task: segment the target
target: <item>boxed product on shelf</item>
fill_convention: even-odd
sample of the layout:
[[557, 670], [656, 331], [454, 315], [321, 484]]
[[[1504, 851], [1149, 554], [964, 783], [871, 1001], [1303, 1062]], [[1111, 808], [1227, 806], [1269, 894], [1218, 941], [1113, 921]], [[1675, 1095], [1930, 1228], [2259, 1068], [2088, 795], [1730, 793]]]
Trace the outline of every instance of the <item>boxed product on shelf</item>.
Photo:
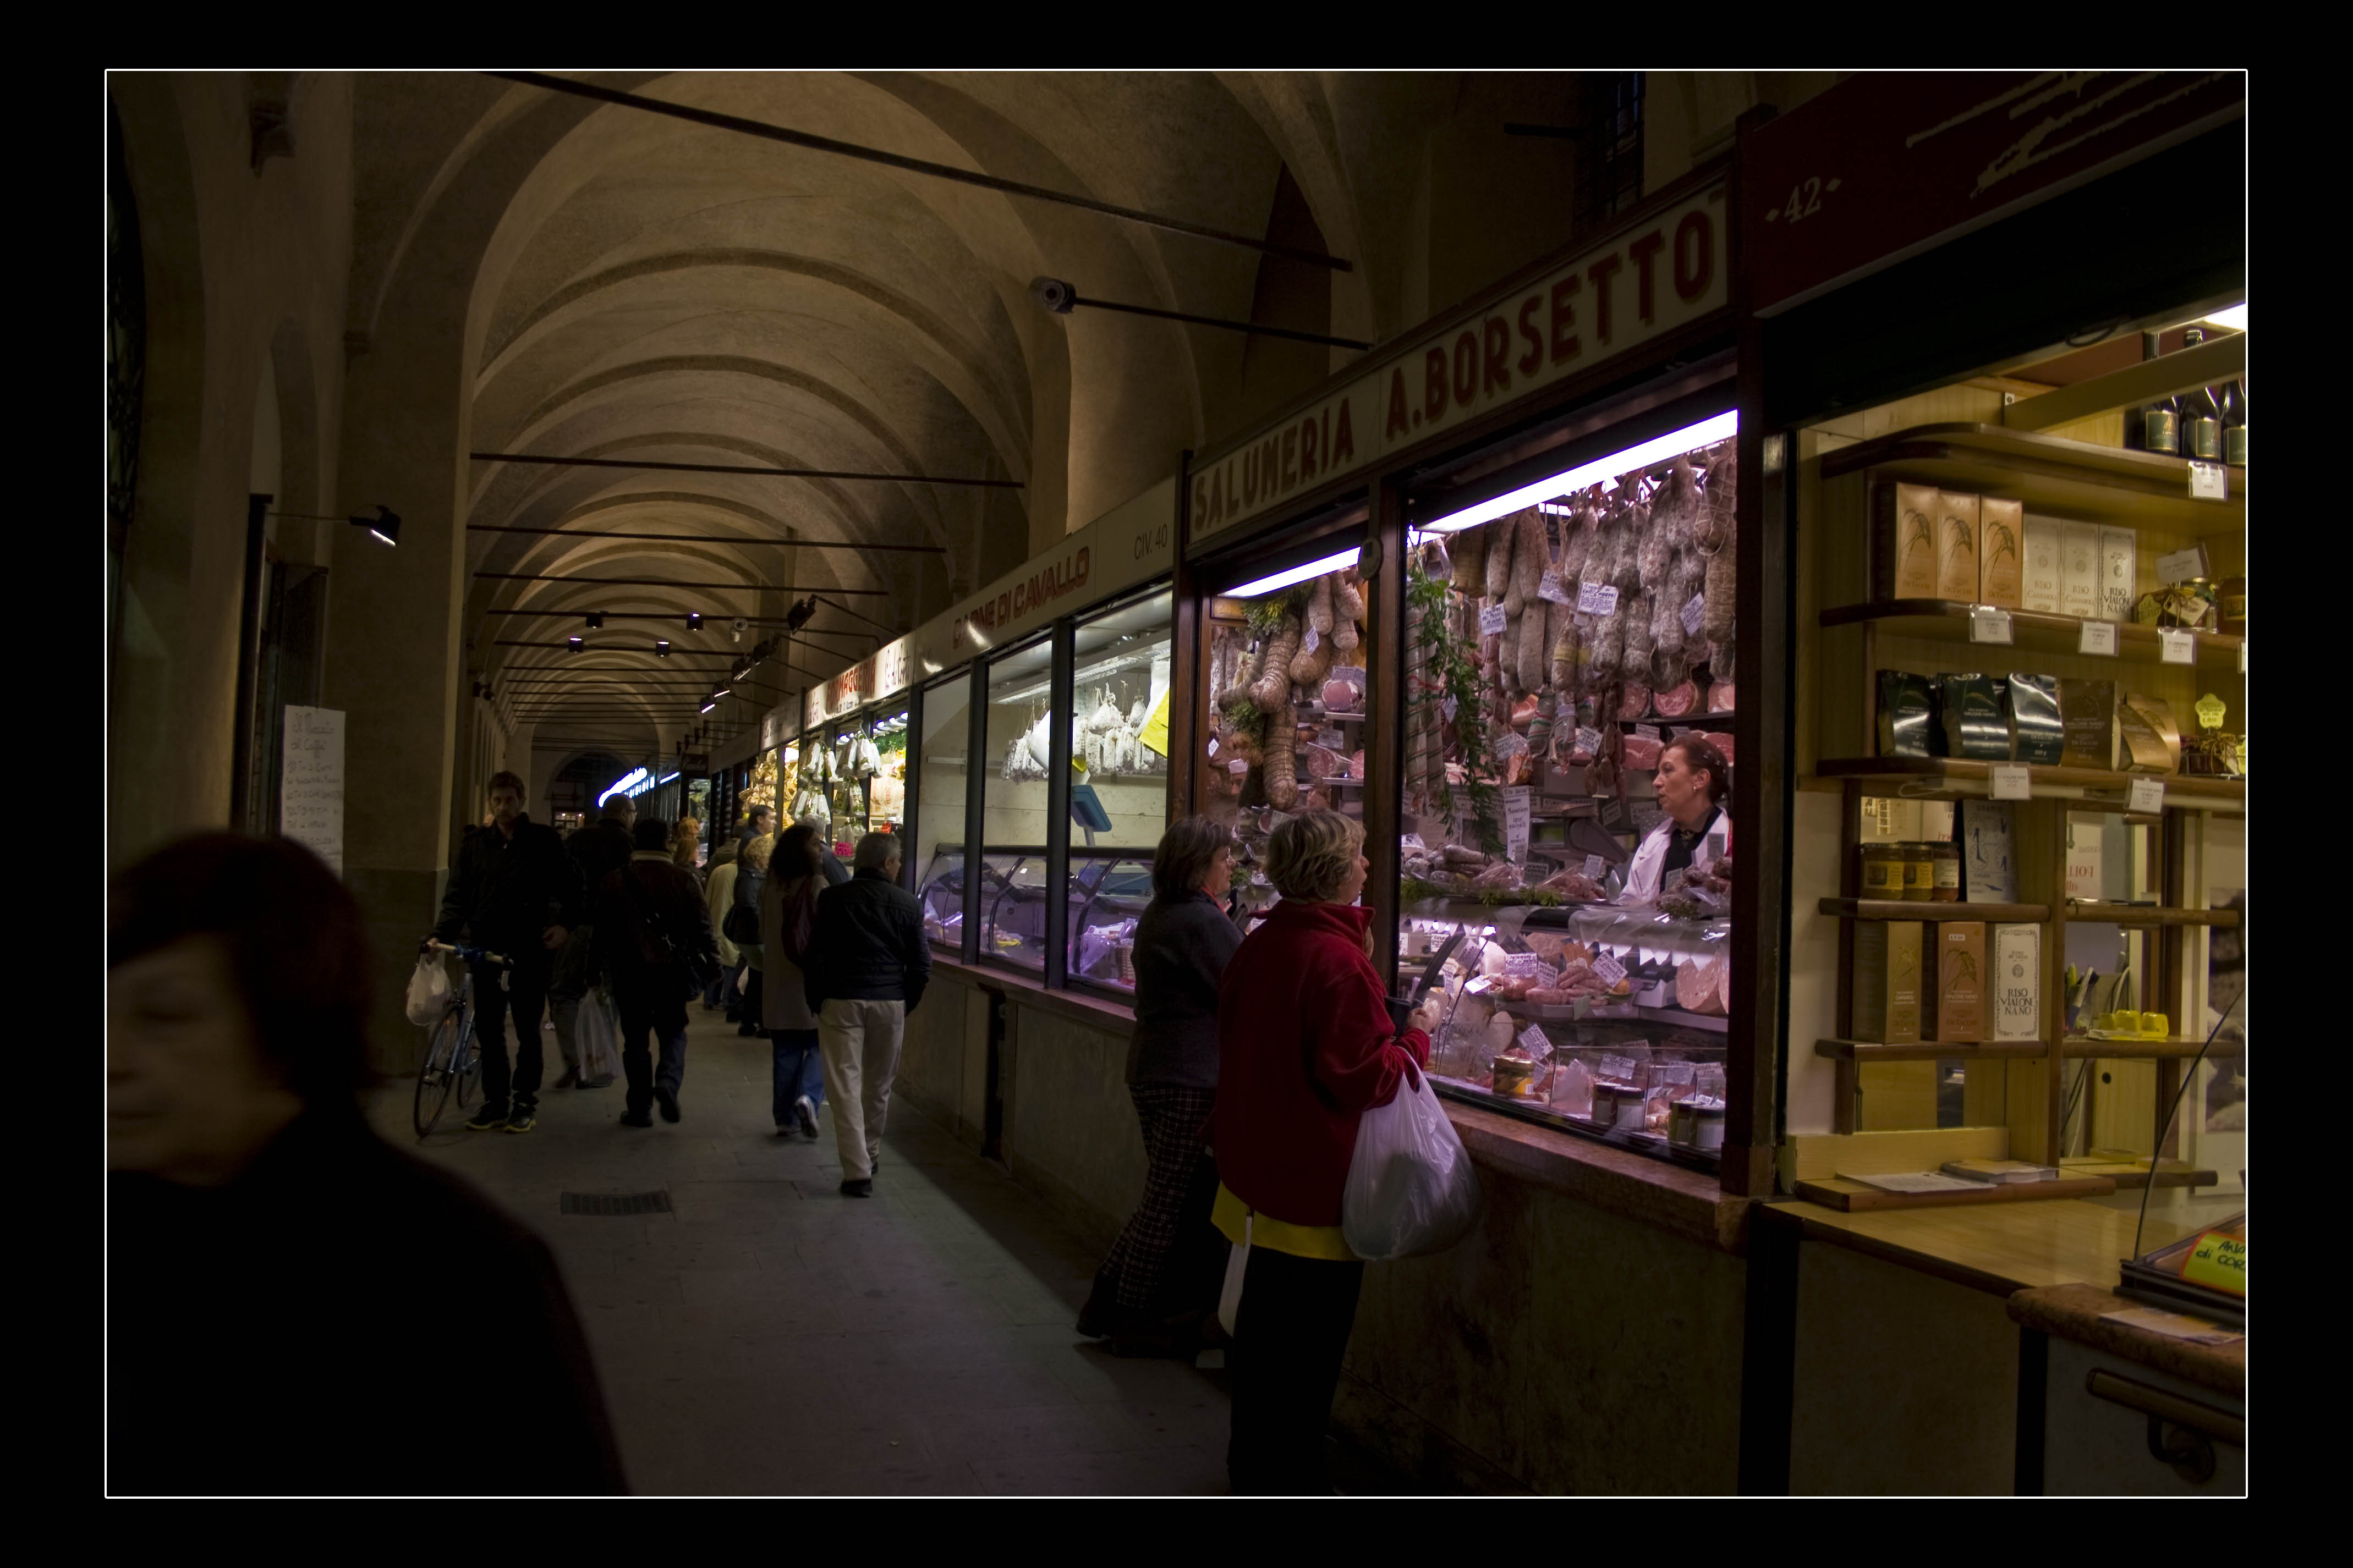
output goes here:
[[2058, 525], [2061, 557], [2061, 613], [2085, 618], [2101, 617], [2102, 591], [2100, 528], [2092, 523], [2064, 521]]
[[1984, 1038], [1986, 945], [1987, 927], [1984, 921], [1953, 921], [1932, 925], [1929, 944], [1933, 952], [1933, 973], [1923, 977], [1921, 1037], [1938, 1043], [1974, 1044]]
[[1940, 496], [1936, 487], [1897, 482], [1880, 484], [1874, 491], [1874, 596], [1881, 600], [1937, 597], [1938, 519], [1941, 515]]
[[1973, 799], [1957, 803], [1956, 836], [1961, 849], [1961, 868], [1964, 902], [1975, 903], [2008, 903], [2018, 900], [2018, 879], [2013, 850], [2014, 829], [2012, 803]]
[[2020, 607], [2027, 611], [2054, 614], [2063, 612], [2063, 578], [2060, 523], [2053, 520], [2027, 515], [2022, 522], [2024, 563], [2021, 577]]
[[2021, 608], [2024, 558], [2022, 502], [1987, 496], [1979, 499], [1978, 541], [1978, 583], [1976, 602], [2006, 608]]
[[2123, 698], [2116, 710], [2121, 749], [2118, 759], [2125, 772], [2150, 773], [2172, 773], [2179, 772], [2181, 747], [2179, 731], [2169, 704], [2162, 700], [2130, 692]]
[[1968, 602], [1975, 599], [1979, 588], [1978, 554], [1979, 496], [1956, 491], [1940, 491], [1937, 557], [1937, 597]]
[[2103, 527], [2099, 530], [2102, 592], [2099, 616], [2122, 623], [2131, 621], [2137, 595], [2137, 542], [2134, 530], [2122, 527]]
[[2059, 703], [2059, 682], [2056, 677], [2014, 672], [2008, 677], [2007, 687], [2012, 730], [2012, 755], [2016, 761], [2040, 764], [2060, 763], [2064, 752], [2064, 735]]
[[1855, 921], [1851, 996], [1852, 1026], [1857, 1038], [1888, 1044], [1916, 1043], [1923, 1038], [1923, 991], [1921, 969], [1926, 926], [1918, 921]]
[[1992, 981], [1990, 1016], [1987, 1037], [1995, 1041], [2021, 1041], [2040, 1038], [2041, 927], [2028, 922], [2002, 922], [1991, 927]]
[[1974, 760], [2008, 761], [2012, 756], [2009, 720], [2004, 705], [2003, 682], [1998, 678], [1976, 673], [1942, 675], [1938, 681], [1943, 734], [1947, 756]]
[[2062, 763], [2065, 766], [2108, 771], [2116, 769], [2119, 741], [2116, 684], [2111, 680], [2062, 679], [2058, 687], [2063, 741]]

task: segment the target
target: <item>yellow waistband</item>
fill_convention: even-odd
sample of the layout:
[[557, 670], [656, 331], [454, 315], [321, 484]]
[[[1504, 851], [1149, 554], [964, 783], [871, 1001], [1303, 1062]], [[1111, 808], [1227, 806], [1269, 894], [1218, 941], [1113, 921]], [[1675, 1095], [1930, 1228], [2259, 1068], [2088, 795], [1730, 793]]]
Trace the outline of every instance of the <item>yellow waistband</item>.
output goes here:
[[1250, 1245], [1300, 1257], [1334, 1261], [1355, 1261], [1356, 1255], [1348, 1247], [1340, 1226], [1301, 1226], [1256, 1212], [1220, 1183], [1211, 1217], [1219, 1230], [1234, 1245]]

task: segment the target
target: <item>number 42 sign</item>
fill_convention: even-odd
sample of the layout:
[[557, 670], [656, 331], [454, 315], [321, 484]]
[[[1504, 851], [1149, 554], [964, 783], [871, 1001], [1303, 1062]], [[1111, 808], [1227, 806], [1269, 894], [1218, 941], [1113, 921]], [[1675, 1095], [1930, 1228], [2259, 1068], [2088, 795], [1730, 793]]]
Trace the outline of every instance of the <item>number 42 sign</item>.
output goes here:
[[1792, 185], [1788, 200], [1782, 206], [1767, 210], [1763, 217], [1769, 223], [1785, 219], [1789, 225], [1794, 226], [1820, 212], [1822, 195], [1838, 191], [1842, 182], [1837, 177], [1810, 176]]

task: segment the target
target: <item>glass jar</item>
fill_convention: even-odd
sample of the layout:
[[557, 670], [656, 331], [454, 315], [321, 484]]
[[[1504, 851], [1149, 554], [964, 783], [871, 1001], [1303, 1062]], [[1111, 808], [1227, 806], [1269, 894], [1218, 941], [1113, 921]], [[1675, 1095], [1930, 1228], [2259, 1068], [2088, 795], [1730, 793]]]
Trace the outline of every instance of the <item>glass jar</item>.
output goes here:
[[2218, 607], [2219, 629], [2225, 634], [2242, 637], [2245, 635], [2246, 578], [2242, 574], [2225, 578], [2221, 584]]
[[1860, 898], [1866, 900], [1895, 900], [1903, 898], [1903, 865], [1893, 844], [1871, 843], [1860, 846], [1862, 868]]
[[1896, 847], [1901, 857], [1902, 873], [1902, 898], [1907, 901], [1929, 901], [1933, 899], [1934, 876], [1930, 847], [1926, 843], [1904, 843]]
[[1932, 895], [1934, 901], [1958, 902], [1961, 899], [1961, 853], [1957, 844], [1950, 842], [1931, 844]]

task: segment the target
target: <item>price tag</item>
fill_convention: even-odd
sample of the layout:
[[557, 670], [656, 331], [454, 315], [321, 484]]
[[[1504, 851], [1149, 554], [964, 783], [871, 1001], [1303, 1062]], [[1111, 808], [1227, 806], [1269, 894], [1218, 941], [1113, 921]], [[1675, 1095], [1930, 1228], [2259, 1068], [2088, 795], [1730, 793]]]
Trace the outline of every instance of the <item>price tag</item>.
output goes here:
[[2011, 617], [2007, 611], [1978, 605], [1971, 612], [1971, 638], [1972, 642], [2006, 645], [2012, 642]]
[[2246, 1289], [2246, 1243], [2220, 1232], [2210, 1231], [2201, 1235], [2181, 1269], [2182, 1279], [2244, 1296]]
[[1537, 592], [1540, 598], [1565, 605], [1572, 603], [1556, 573], [1548, 569], [1541, 576]]
[[1606, 868], [1602, 857], [1593, 853], [1586, 858], [1582, 873], [1588, 879], [1599, 882], [1603, 876]]
[[2127, 810], [2133, 815], [2158, 815], [2163, 810], [2163, 783], [2157, 778], [2136, 778], [2130, 783]]
[[1459, 706], [1457, 699], [1451, 694], [1441, 699], [1440, 708], [1443, 720], [1450, 723], [1455, 720]]
[[1687, 637], [1696, 635], [1704, 615], [1704, 593], [1695, 593], [1681, 610], [1680, 618], [1683, 629]]
[[1525, 738], [1515, 733], [1509, 733], [1495, 743], [1494, 755], [1498, 761], [1506, 761], [1527, 752], [1530, 749], [1530, 744]]
[[1319, 633], [1311, 626], [1305, 629], [1303, 644], [1303, 651], [1311, 654], [1316, 650], [1320, 644]]
[[1614, 1055], [1605, 1055], [1600, 1058], [1599, 1076], [1610, 1081], [1630, 1083], [1636, 1075], [1636, 1066], [1630, 1058]]
[[2193, 635], [2187, 630], [2160, 628], [2158, 634], [2160, 641], [2161, 659], [2162, 663], [2189, 665], [2195, 662]]
[[1516, 1037], [1516, 1044], [1532, 1056], [1550, 1051], [1551, 1043], [1539, 1026], [1532, 1024]]
[[1553, 978], [1555, 971], [1540, 955], [1533, 952], [1507, 953], [1505, 960], [1507, 976], [1517, 978]]
[[1502, 790], [1507, 858], [1515, 864], [1524, 859], [1529, 843], [1532, 805], [1530, 785], [1508, 786]]
[[1661, 727], [1648, 724], [1635, 724], [1634, 729], [1635, 735], [1651, 740], [1659, 740], [1662, 739]]
[[2031, 797], [2030, 771], [2026, 765], [1996, 763], [1991, 766], [1991, 797], [1996, 800], [2024, 800]]
[[2208, 573], [2202, 544], [2194, 544], [2187, 549], [2159, 557], [2156, 564], [2157, 581], [2162, 584], [2170, 585], [2206, 576]]
[[2189, 465], [2189, 493], [2191, 499], [2227, 500], [2226, 469], [2219, 464], [2192, 461]]
[[1246, 760], [1240, 758], [1234, 758], [1227, 765], [1229, 775], [1240, 776], [1247, 773], [1249, 765]]
[[1602, 745], [1602, 736], [1598, 729], [1580, 725], [1575, 732], [1574, 744], [1576, 749], [1598, 757]]
[[1208, 743], [1207, 753], [1210, 758], [1216, 758], [1219, 750], [1219, 741], [1213, 736]]
[[1613, 955], [1604, 952], [1596, 958], [1591, 967], [1594, 973], [1607, 984], [1613, 986], [1625, 978], [1627, 972], [1623, 964]]
[[1479, 626], [1482, 636], [1500, 636], [1505, 629], [1508, 618], [1506, 611], [1500, 603], [1482, 609], [1479, 616]]
[[1335, 728], [1327, 728], [1317, 731], [1315, 743], [1328, 750], [1339, 751], [1345, 749], [1345, 742], [1342, 732]]
[[2116, 654], [2116, 625], [2112, 621], [2085, 619], [2079, 624], [2079, 655], [2102, 655], [2113, 657]]
[[1576, 606], [1578, 612], [1606, 616], [1615, 612], [1619, 592], [1614, 586], [1605, 584], [1583, 584], [1580, 588]]

